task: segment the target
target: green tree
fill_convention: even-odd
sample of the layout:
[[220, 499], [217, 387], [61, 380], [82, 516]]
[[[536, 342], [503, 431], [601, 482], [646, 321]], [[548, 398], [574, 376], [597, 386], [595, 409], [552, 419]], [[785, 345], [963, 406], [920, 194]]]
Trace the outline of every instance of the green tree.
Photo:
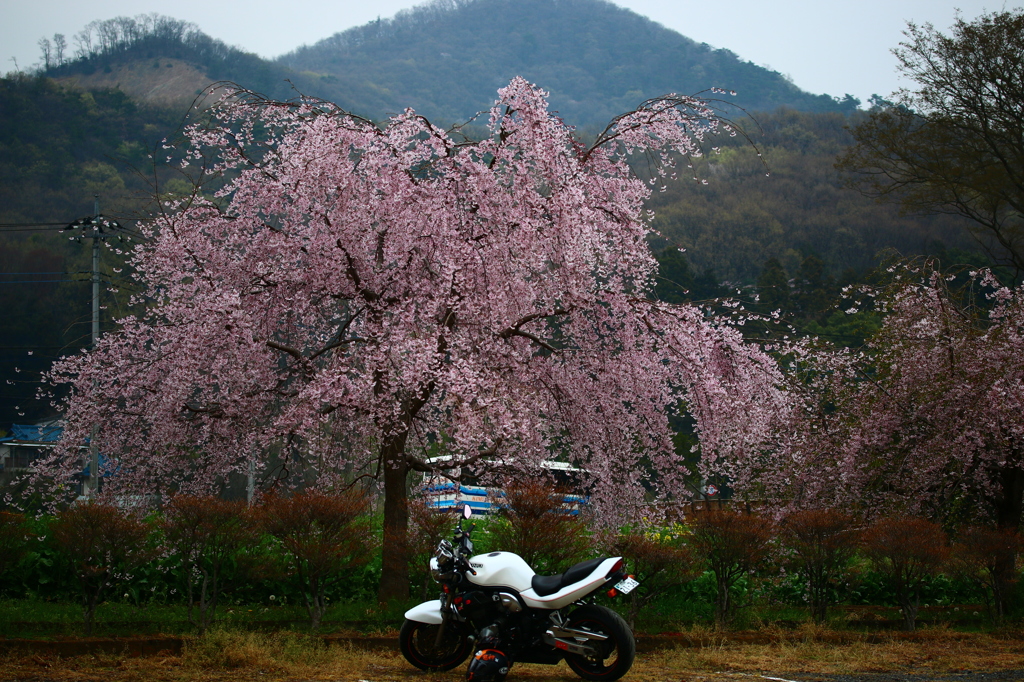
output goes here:
[[1024, 95], [1024, 9], [985, 14], [970, 22], [958, 17], [947, 36], [930, 25], [907, 24], [906, 39], [895, 51], [901, 73], [917, 86], [897, 92], [895, 104], [876, 98], [877, 110], [853, 130], [855, 144], [838, 159], [837, 168], [851, 173], [850, 183], [869, 196], [899, 201], [906, 210], [957, 214], [969, 218], [972, 234], [996, 263], [1010, 267], [1018, 279], [1024, 271]]
[[817, 318], [822, 316], [830, 306], [834, 298], [834, 282], [831, 276], [826, 272], [824, 260], [812, 254], [808, 256], [802, 261], [796, 277], [796, 283], [795, 302], [803, 319]]
[[670, 303], [682, 303], [692, 300], [695, 278], [686, 256], [677, 248], [669, 247], [655, 254], [659, 267], [657, 280], [654, 293], [658, 299]]
[[763, 310], [770, 312], [777, 310], [788, 311], [790, 306], [790, 289], [787, 274], [780, 261], [774, 257], [765, 262], [757, 281], [757, 287], [759, 302]]

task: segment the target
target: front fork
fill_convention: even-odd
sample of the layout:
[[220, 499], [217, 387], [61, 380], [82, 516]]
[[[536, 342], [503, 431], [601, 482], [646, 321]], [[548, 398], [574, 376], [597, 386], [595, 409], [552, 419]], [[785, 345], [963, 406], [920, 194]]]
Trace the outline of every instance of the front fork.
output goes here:
[[448, 621], [450, 617], [450, 593], [445, 589], [440, 596], [440, 604], [441, 622], [435, 639], [434, 648], [439, 649], [441, 645]]

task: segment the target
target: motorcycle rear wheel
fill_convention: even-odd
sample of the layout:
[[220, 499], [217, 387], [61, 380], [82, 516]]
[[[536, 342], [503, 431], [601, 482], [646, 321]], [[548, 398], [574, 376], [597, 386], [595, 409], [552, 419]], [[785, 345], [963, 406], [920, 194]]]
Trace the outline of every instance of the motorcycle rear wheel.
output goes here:
[[427, 671], [446, 671], [456, 667], [466, 660], [471, 652], [472, 643], [452, 626], [447, 627], [443, 635], [439, 646], [435, 646], [440, 625], [423, 623], [406, 619], [400, 631], [400, 649], [407, 661], [417, 668]]
[[596, 682], [608, 682], [619, 679], [628, 672], [634, 661], [636, 649], [634, 636], [625, 621], [614, 611], [603, 606], [588, 605], [578, 609], [571, 614], [566, 623], [567, 627], [608, 635], [608, 640], [591, 643], [602, 653], [598, 656], [585, 656], [577, 654], [566, 654], [565, 659], [569, 667], [581, 678]]

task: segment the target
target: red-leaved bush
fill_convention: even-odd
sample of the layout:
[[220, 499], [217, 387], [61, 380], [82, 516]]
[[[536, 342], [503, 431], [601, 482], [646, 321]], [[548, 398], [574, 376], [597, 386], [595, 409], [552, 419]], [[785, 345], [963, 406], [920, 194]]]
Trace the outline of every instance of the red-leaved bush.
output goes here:
[[430, 559], [439, 542], [443, 539], [451, 539], [458, 519], [456, 515], [445, 510], [439, 510], [428, 505], [428, 500], [422, 496], [411, 499], [409, 506], [409, 555], [411, 574], [423, 576], [423, 600], [427, 599], [431, 590], [436, 587], [427, 570]]
[[913, 517], [882, 518], [863, 532], [864, 551], [878, 570], [886, 575], [891, 582], [902, 611], [905, 630], [914, 630], [920, 602], [920, 591], [925, 580], [939, 571], [947, 558], [948, 552], [945, 534], [939, 525], [926, 519]]
[[697, 577], [700, 566], [694, 557], [692, 550], [683, 543], [682, 538], [669, 530], [651, 528], [627, 531], [613, 536], [605, 542], [609, 553], [622, 556], [626, 561], [627, 571], [639, 579], [641, 585], [626, 596], [627, 610], [627, 620], [632, 628], [640, 610], [668, 589]]
[[735, 614], [736, 608], [733, 591], [740, 578], [755, 571], [769, 555], [774, 531], [774, 524], [770, 519], [756, 514], [728, 509], [708, 510], [698, 512], [687, 517], [691, 532], [691, 544], [697, 555], [714, 575], [716, 580], [715, 623], [719, 629], [727, 627]]
[[327, 606], [326, 591], [330, 585], [345, 578], [347, 572], [366, 563], [371, 559], [376, 543], [369, 512], [369, 499], [361, 491], [350, 489], [342, 493], [311, 491], [300, 492], [288, 497], [277, 495], [267, 496], [254, 511], [261, 529], [278, 540], [289, 559], [288, 571], [300, 579], [312, 628], [318, 628]]
[[1005, 618], [1009, 599], [1017, 578], [1016, 559], [1024, 547], [1024, 540], [1018, 532], [975, 526], [961, 530], [952, 546], [949, 567], [951, 574], [973, 581], [985, 595], [993, 622], [998, 624]]
[[[176, 495], [165, 505], [162, 526], [167, 545], [180, 556], [182, 572], [186, 585], [188, 620], [202, 632], [213, 622], [219, 597], [223, 590], [223, 576], [225, 567], [242, 549], [255, 541], [255, 533], [247, 521], [245, 502], [229, 501], [213, 496]], [[198, 614], [194, 614], [194, 605], [198, 605]]]
[[129, 577], [131, 571], [152, 557], [149, 541], [150, 529], [134, 512], [96, 501], [76, 504], [55, 514], [51, 527], [52, 541], [57, 550], [69, 560], [79, 584], [86, 636], [91, 636], [96, 607], [112, 587]]
[[800, 510], [789, 515], [780, 526], [780, 535], [787, 554], [787, 563], [806, 580], [808, 588], [808, 599], [813, 620], [817, 623], [825, 622], [832, 592], [837, 581], [843, 577], [860, 543], [860, 536], [855, 527], [853, 517], [837, 510], [823, 509]]

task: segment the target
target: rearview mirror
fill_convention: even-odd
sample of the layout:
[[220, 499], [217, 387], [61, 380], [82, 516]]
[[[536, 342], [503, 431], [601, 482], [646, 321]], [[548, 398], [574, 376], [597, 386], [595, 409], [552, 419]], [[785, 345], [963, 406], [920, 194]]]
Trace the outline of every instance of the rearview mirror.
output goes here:
[[469, 504], [464, 504], [462, 512], [463, 518], [468, 520], [472, 515], [472, 510]]

